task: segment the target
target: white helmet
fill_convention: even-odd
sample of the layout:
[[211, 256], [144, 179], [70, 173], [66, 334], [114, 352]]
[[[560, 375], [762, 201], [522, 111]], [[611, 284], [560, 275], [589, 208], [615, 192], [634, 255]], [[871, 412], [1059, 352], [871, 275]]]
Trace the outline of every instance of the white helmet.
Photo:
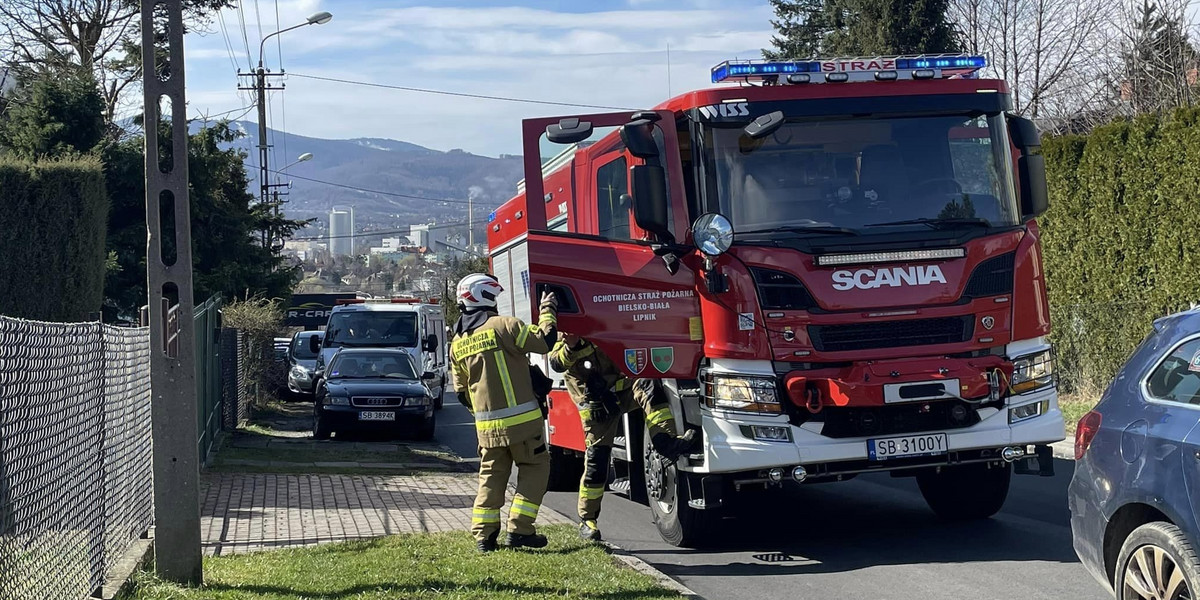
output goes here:
[[481, 308], [496, 307], [496, 298], [504, 289], [495, 278], [487, 274], [475, 273], [465, 277], [458, 283], [456, 292], [459, 305], [468, 308]]

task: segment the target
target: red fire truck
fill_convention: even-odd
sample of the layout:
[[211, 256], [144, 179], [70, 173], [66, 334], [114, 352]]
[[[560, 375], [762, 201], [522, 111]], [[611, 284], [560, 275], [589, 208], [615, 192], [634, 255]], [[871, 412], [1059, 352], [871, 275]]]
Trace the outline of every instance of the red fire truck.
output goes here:
[[[588, 337], [633, 377], [660, 378], [681, 426], [698, 430], [703, 443], [696, 453], [670, 465], [647, 446], [640, 414], [629, 414], [615, 449], [610, 487], [647, 503], [665, 541], [690, 546], [701, 540], [707, 520], [735, 507], [740, 489], [836, 481], [879, 470], [914, 477], [932, 510], [947, 518], [987, 518], [1002, 508], [1012, 473], [1052, 475], [1050, 443], [1064, 439], [1064, 422], [1057, 401], [1048, 307], [1036, 218], [1048, 207], [1044, 167], [1033, 122], [1011, 114], [1011, 96], [1004, 82], [975, 77], [986, 61], [980, 56], [942, 55], [805, 61], [727, 61], [712, 70], [714, 88], [684, 93], [650, 110], [524, 120], [524, 179], [515, 197], [488, 217], [492, 271], [511, 293], [502, 296], [501, 312], [532, 320], [539, 292], [552, 289], [560, 299], [560, 329]], [[564, 391], [555, 389], [548, 425], [556, 486], [576, 490], [583, 435], [576, 408]]]

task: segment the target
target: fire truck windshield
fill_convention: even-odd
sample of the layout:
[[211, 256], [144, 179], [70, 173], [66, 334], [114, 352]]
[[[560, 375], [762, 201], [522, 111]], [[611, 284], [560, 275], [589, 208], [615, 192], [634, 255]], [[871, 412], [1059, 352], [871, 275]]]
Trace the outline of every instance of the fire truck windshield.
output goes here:
[[875, 234], [915, 227], [1005, 227], [1019, 224], [1019, 212], [1013, 192], [1011, 158], [1003, 115], [976, 115], [851, 118], [815, 118], [791, 119], [767, 136], [753, 140], [742, 130], [746, 123], [710, 126], [701, 136], [710, 197], [715, 191], [721, 213], [728, 217], [738, 233], [785, 231], [794, 234]]

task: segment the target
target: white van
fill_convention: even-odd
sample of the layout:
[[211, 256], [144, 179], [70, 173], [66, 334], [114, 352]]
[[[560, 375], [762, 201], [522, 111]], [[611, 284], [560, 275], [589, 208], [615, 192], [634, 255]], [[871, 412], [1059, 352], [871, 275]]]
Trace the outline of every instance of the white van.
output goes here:
[[442, 396], [448, 381], [448, 367], [445, 323], [442, 308], [437, 304], [423, 303], [415, 299], [396, 298], [392, 299], [371, 299], [341, 300], [331, 311], [316, 366], [318, 378], [334, 354], [342, 347], [377, 347], [402, 348], [408, 351], [425, 371], [434, 373], [436, 377], [428, 382], [436, 398], [435, 408], [442, 408]]

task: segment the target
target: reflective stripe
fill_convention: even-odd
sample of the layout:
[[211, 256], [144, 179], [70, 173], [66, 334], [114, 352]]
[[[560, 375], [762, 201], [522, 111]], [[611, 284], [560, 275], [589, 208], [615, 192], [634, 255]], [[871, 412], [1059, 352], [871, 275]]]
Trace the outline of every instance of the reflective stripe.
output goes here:
[[585, 499], [592, 500], [602, 498], [605, 490], [604, 486], [594, 487], [583, 485], [580, 486], [580, 496]]
[[526, 403], [521, 406], [530, 405], [532, 409], [513, 416], [498, 419], [482, 420], [476, 420], [476, 426], [477, 430], [491, 430], [511, 427], [533, 421], [542, 417], [540, 409], [536, 403]]
[[489, 411], [480, 411], [475, 414], [475, 418], [482, 421], [499, 419], [520, 414], [538, 407], [537, 402], [527, 402], [511, 407]]
[[556, 354], [558, 361], [568, 368], [572, 366], [581, 359], [591, 355], [594, 351], [594, 346], [588, 345], [584, 348], [576, 351], [569, 348], [564, 343]]
[[612, 390], [616, 392], [620, 392], [631, 387], [631, 380], [627, 378], [623, 377], [613, 385]]
[[507, 405], [511, 408], [517, 404], [506, 360], [503, 351], [497, 350], [495, 354]]
[[591, 413], [590, 409], [579, 409], [579, 413], [582, 421], [583, 420], [585, 421], [591, 418]]
[[500, 523], [500, 509], [483, 509], [473, 508], [472, 524]]
[[541, 505], [530, 502], [519, 495], [514, 498], [510, 512], [525, 516], [535, 520]]
[[464, 336], [457, 339], [452, 343], [451, 352], [454, 360], [461, 360], [474, 355], [489, 351], [496, 350], [499, 348], [499, 342], [495, 330], [489, 329], [487, 330], [479, 331], [468, 336]]
[[529, 337], [530, 333], [536, 333], [540, 330], [532, 326], [523, 327], [517, 337], [516, 343], [517, 347], [523, 349]]
[[654, 426], [665, 422], [671, 420], [673, 416], [669, 407], [652, 411], [646, 417], [647, 426]]
[[556, 314], [548, 311], [544, 311], [540, 313], [539, 320], [539, 325], [544, 326], [555, 326], [557, 322]]

